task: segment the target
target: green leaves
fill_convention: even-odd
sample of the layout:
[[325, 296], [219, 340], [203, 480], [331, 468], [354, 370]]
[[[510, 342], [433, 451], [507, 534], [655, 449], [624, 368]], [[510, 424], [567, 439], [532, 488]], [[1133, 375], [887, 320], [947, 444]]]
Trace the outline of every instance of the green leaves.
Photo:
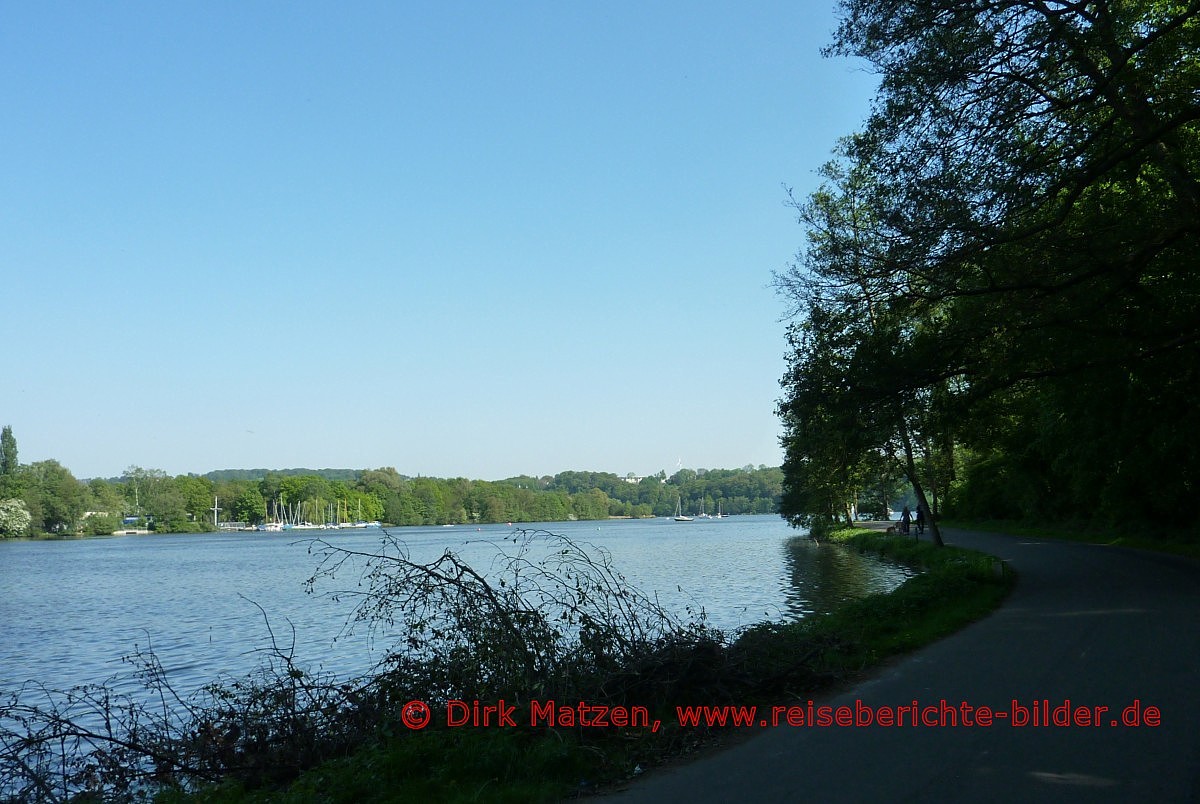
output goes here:
[[[1103, 510], [1096, 497], [1119, 492], [1139, 514], [1157, 517], [1174, 507], [1198, 519], [1179, 478], [1197, 475], [1196, 456], [1181, 456], [1159, 434], [1167, 429], [1186, 439], [1200, 434], [1183, 401], [1200, 393], [1200, 278], [1194, 264], [1200, 241], [1200, 7], [1193, 2], [1047, 4], [989, 0], [924, 2], [844, 0], [843, 19], [830, 53], [866, 58], [882, 75], [880, 94], [862, 131], [844, 140], [820, 190], [796, 205], [809, 245], [778, 285], [798, 314], [784, 401], [788, 513], [813, 512], [819, 501], [855, 492], [855, 454], [898, 454], [902, 443], [911, 481], [945, 487], [956, 475], [959, 507], [985, 494], [983, 478], [1003, 478], [1024, 515]], [[966, 473], [956, 472], [953, 454], [966, 459]], [[1105, 447], [1078, 449], [1092, 439]]]

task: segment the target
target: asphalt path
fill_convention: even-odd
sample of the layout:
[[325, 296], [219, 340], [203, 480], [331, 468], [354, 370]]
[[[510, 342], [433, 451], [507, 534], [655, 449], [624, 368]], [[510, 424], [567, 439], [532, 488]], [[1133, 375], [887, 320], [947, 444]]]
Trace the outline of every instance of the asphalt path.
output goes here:
[[[961, 801], [965, 802], [1136, 801], [1200, 801], [1200, 562], [1134, 550], [946, 529], [945, 542], [986, 552], [1008, 561], [1020, 578], [1014, 592], [994, 614], [897, 662], [847, 692], [816, 700], [814, 705], [847, 706], [862, 721], [863, 707], [904, 716], [904, 726], [787, 726], [756, 728], [752, 738], [687, 765], [654, 770], [609, 797], [616, 802]], [[1053, 725], [1065, 713], [1100, 725]], [[992, 726], [980, 725], [980, 707], [993, 709]], [[914, 700], [920, 719], [937, 725], [908, 725]], [[1126, 725], [1137, 705], [1140, 725]], [[971, 725], [966, 725], [961, 704], [969, 705]], [[1042, 713], [1050, 725], [1033, 725]]]

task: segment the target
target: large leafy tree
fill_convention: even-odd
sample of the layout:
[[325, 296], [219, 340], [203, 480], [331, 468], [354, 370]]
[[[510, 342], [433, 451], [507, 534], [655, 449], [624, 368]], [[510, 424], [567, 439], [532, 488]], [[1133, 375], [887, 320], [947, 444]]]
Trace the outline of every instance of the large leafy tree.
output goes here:
[[1200, 184], [1196, 175], [1200, 32], [1197, 3], [1142, 2], [864, 2], [850, 1], [833, 52], [867, 57], [883, 71], [880, 99], [863, 132], [847, 143], [847, 157], [876, 182], [866, 199], [888, 244], [882, 261], [868, 267], [914, 297], [935, 303], [956, 302], [943, 342], [970, 340], [976, 349], [945, 349], [941, 373], [968, 377], [980, 395], [1030, 379], [1072, 373], [1115, 360], [1130, 365], [1195, 344], [1199, 332], [1191, 267], [1200, 223]]
[[212, 481], [204, 477], [193, 475], [179, 475], [169, 482], [183, 501], [183, 510], [190, 521], [203, 524], [211, 523], [213, 518], [212, 507], [214, 503], [215, 493]]
[[234, 498], [228, 512], [230, 520], [248, 523], [257, 523], [262, 522], [265, 516], [266, 504], [261, 492], [256, 485], [245, 485]]
[[[779, 411], [785, 423], [785, 514], [798, 523], [842, 514], [849, 518], [852, 502], [869, 485], [878, 485], [879, 478], [898, 473], [905, 475], [926, 510], [938, 510], [923, 468], [931, 462], [921, 460], [922, 447], [929, 444], [944, 404], [944, 380], [929, 377], [920, 360], [933, 333], [941, 326], [937, 305], [907, 291], [902, 278], [886, 270], [892, 245], [878, 211], [871, 206], [883, 191], [869, 170], [832, 163], [822, 170], [827, 184], [807, 202], [794, 204], [808, 230], [809, 244], [800, 264], [778, 279], [781, 290], [791, 299], [801, 320], [790, 328], [791, 362]], [[933, 541], [942, 543], [936, 523], [930, 522]]]
[[[186, 496], [178, 484], [163, 470], [129, 466], [123, 476], [125, 487], [126, 502], [136, 515], [144, 517], [158, 528], [165, 530], [181, 527], [189, 521]], [[196, 504], [199, 509], [206, 498], [197, 496]]]
[[29, 484], [26, 500], [28, 509], [34, 517], [34, 525], [47, 533], [74, 533], [85, 509], [86, 487], [75, 478], [70, 471], [55, 460], [45, 460], [28, 465]]
[[[1155, 518], [1188, 503], [1197, 458], [1179, 454], [1166, 433], [1198, 433], [1194, 401], [1200, 378], [1200, 277], [1193, 267], [1200, 245], [1200, 2], [1047, 2], [1043, 0], [843, 0], [843, 20], [829, 53], [864, 58], [881, 73], [880, 94], [862, 131], [845, 140], [820, 192], [797, 204], [811, 241], [795, 267], [780, 282], [807, 328], [833, 321], [842, 357], [824, 368], [842, 372], [838, 423], [885, 452], [898, 443], [910, 476], [938, 467], [944, 484], [956, 442], [971, 459], [965, 477], [1020, 477], [1022, 513], [1094, 510], [1097, 500], [1117, 499], [1121, 510]], [[798, 391], [802, 377], [822, 363], [818, 351], [795, 349], [782, 406], [789, 454], [815, 451], [807, 423], [821, 421]], [[890, 421], [874, 414], [894, 407]]]

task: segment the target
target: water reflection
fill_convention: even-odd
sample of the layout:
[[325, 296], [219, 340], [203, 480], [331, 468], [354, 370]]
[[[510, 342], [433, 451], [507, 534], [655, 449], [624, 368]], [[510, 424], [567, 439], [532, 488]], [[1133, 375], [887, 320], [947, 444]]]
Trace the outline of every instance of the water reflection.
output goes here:
[[883, 564], [874, 559], [835, 545], [819, 544], [806, 537], [794, 537], [784, 541], [783, 550], [787, 581], [783, 586], [786, 613], [795, 618], [826, 612], [849, 600], [890, 591], [915, 573], [906, 567]]

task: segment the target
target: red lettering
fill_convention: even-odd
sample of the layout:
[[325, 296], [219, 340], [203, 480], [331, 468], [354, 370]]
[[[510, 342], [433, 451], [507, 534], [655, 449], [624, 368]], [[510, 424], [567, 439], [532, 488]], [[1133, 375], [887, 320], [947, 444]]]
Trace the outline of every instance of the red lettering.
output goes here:
[[1136, 726], [1140, 725], [1141, 704], [1140, 699], [1135, 699], [1133, 703], [1123, 709], [1121, 716], [1122, 724], [1126, 726]]
[[[609, 706], [603, 706], [595, 705], [591, 707], [593, 718], [591, 725], [602, 727], [608, 727], [611, 725], [610, 710]], [[581, 707], [584, 705], [581, 702]]]
[[451, 700], [447, 702], [447, 727], [458, 727], [467, 724], [470, 720], [471, 709], [469, 705], [460, 700]]
[[553, 701], [540, 702], [536, 699], [531, 701], [530, 708], [530, 723], [531, 727], [535, 727], [539, 725], [539, 720], [543, 721], [549, 724], [554, 724], [554, 713], [555, 705]]
[[[806, 705], [772, 706], [769, 719], [757, 721], [757, 707], [725, 706], [676, 707], [680, 725], [719, 727], [779, 726], [783, 723], [793, 727], [904, 727], [906, 719], [911, 727], [972, 728], [991, 728], [1001, 719], [1009, 721], [1014, 727], [1097, 727], [1105, 724], [1103, 715], [1111, 709], [1106, 706], [1075, 706], [1067, 697], [1052, 707], [1050, 699], [1031, 699], [1029, 706], [1014, 698], [1007, 709], [994, 709], [989, 706], [974, 706], [965, 700], [953, 705], [943, 697], [936, 705], [921, 706], [917, 700], [902, 706], [873, 706], [857, 698], [852, 704], [816, 706], [811, 699]], [[531, 713], [535, 723], [539, 717], [555, 719], [558, 725], [609, 726], [622, 727], [650, 724], [649, 711], [644, 707], [609, 707], [581, 702], [575, 707], [555, 710], [552, 702], [541, 704], [533, 701]], [[1120, 711], [1120, 722], [1127, 726], [1160, 726], [1162, 721], [1161, 709], [1135, 700]], [[468, 705], [460, 701], [448, 703], [448, 720], [451, 725], [461, 725], [471, 717]], [[483, 707], [485, 723], [495, 709], [500, 725], [510, 725], [512, 708], [501, 700], [498, 707]], [[476, 701], [474, 714], [477, 720], [479, 705]]]

